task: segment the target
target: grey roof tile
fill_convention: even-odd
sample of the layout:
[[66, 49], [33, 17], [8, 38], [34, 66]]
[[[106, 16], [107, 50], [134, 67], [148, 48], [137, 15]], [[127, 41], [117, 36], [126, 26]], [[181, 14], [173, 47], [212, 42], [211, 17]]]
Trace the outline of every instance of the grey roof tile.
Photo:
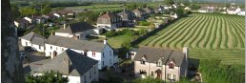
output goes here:
[[79, 50], [88, 50], [100, 52], [104, 49], [105, 45], [105, 44], [97, 42], [95, 42], [84, 40], [78, 40], [70, 38], [58, 36], [51, 35], [47, 40], [46, 43], [49, 44], [60, 46], [69, 48]]
[[139, 60], [144, 57], [148, 60], [146, 61], [152, 63], [156, 63], [156, 61], [157, 61], [161, 58], [163, 57], [164, 59], [162, 60], [166, 63], [172, 60], [174, 60], [174, 61], [177, 66], [181, 66], [183, 59], [185, 54], [181, 51], [166, 49], [160, 48], [148, 47], [142, 46], [144, 47], [140, 47], [138, 50], [136, 55], [134, 59], [135, 61], [139, 61]]
[[95, 65], [99, 62], [95, 60], [78, 53], [73, 51], [69, 49], [65, 51], [61, 54], [56, 57], [55, 57], [49, 61], [45, 63], [43, 63], [41, 67], [39, 67], [33, 71], [32, 72], [34, 73], [48, 71], [52, 70], [54, 71], [58, 71], [64, 74], [69, 75], [77, 76], [81, 76], [85, 73], [90, 69], [94, 67], [92, 66]]
[[95, 27], [90, 24], [86, 22], [79, 22], [70, 24], [64, 29], [64, 26], [63, 26], [56, 32], [61, 32], [74, 34], [75, 33], [80, 33], [84, 31], [94, 29]]

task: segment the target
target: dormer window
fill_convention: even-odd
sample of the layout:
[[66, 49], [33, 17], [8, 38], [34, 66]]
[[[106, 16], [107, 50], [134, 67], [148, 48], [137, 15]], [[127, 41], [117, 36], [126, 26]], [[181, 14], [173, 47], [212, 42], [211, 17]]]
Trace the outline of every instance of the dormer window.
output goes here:
[[162, 65], [162, 61], [160, 60], [158, 60], [156, 64], [157, 64], [157, 67], [161, 67]]
[[141, 64], [145, 64], [145, 61], [142, 59], [140, 60]]
[[170, 69], [174, 69], [174, 64], [173, 63], [169, 63], [168, 65]]

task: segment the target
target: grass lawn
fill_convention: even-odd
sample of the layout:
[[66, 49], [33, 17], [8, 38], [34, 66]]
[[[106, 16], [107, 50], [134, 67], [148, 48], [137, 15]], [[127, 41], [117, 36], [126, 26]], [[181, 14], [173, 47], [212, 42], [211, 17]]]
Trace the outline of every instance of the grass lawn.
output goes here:
[[108, 38], [108, 41], [109, 45], [110, 45], [114, 48], [120, 48], [122, 43], [127, 40], [131, 40], [135, 37], [127, 35], [119, 35], [117, 36]]
[[221, 62], [224, 64], [234, 64], [245, 65], [245, 58], [244, 53], [245, 55], [245, 50], [233, 49], [222, 49], [224, 50], [220, 49], [206, 49], [192, 48], [194, 49], [190, 49], [189, 52], [189, 57], [191, 58], [204, 59], [215, 58], [223, 60]]

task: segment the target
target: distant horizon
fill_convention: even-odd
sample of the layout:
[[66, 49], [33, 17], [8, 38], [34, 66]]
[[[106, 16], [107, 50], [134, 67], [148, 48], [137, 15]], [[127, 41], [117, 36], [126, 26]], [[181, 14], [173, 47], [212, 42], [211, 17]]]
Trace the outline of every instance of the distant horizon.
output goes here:
[[[163, 0], [36, 0], [37, 1], [43, 1], [47, 2], [45, 1], [52, 2], [118, 2], [116, 1], [125, 2], [156, 2], [165, 1]], [[245, 4], [245, 1], [246, 0], [177, 0], [179, 1], [189, 1], [199, 3], [238, 3]], [[23, 1], [21, 0], [10, 0], [11, 2], [14, 1]], [[31, 1], [35, 1], [35, 0], [31, 0]], [[176, 0], [174, 0], [176, 1], [178, 1]], [[242, 3], [243, 1], [244, 3]]]

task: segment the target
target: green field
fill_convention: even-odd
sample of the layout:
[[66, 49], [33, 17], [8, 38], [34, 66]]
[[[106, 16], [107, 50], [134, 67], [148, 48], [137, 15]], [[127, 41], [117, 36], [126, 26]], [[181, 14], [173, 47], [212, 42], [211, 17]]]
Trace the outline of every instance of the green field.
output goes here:
[[166, 27], [162, 30], [150, 37], [140, 43], [140, 45], [153, 46], [153, 47], [174, 48], [181, 48], [185, 46], [190, 48], [190, 57], [202, 59], [203, 58], [216, 58], [221, 59], [223, 63], [228, 64], [243, 64], [244, 66], [244, 53], [245, 43], [244, 45], [245, 39], [245, 30], [244, 25], [245, 27], [245, 21], [244, 17], [240, 16], [229, 15], [215, 14], [192, 14], [187, 17], [185, 17]]

